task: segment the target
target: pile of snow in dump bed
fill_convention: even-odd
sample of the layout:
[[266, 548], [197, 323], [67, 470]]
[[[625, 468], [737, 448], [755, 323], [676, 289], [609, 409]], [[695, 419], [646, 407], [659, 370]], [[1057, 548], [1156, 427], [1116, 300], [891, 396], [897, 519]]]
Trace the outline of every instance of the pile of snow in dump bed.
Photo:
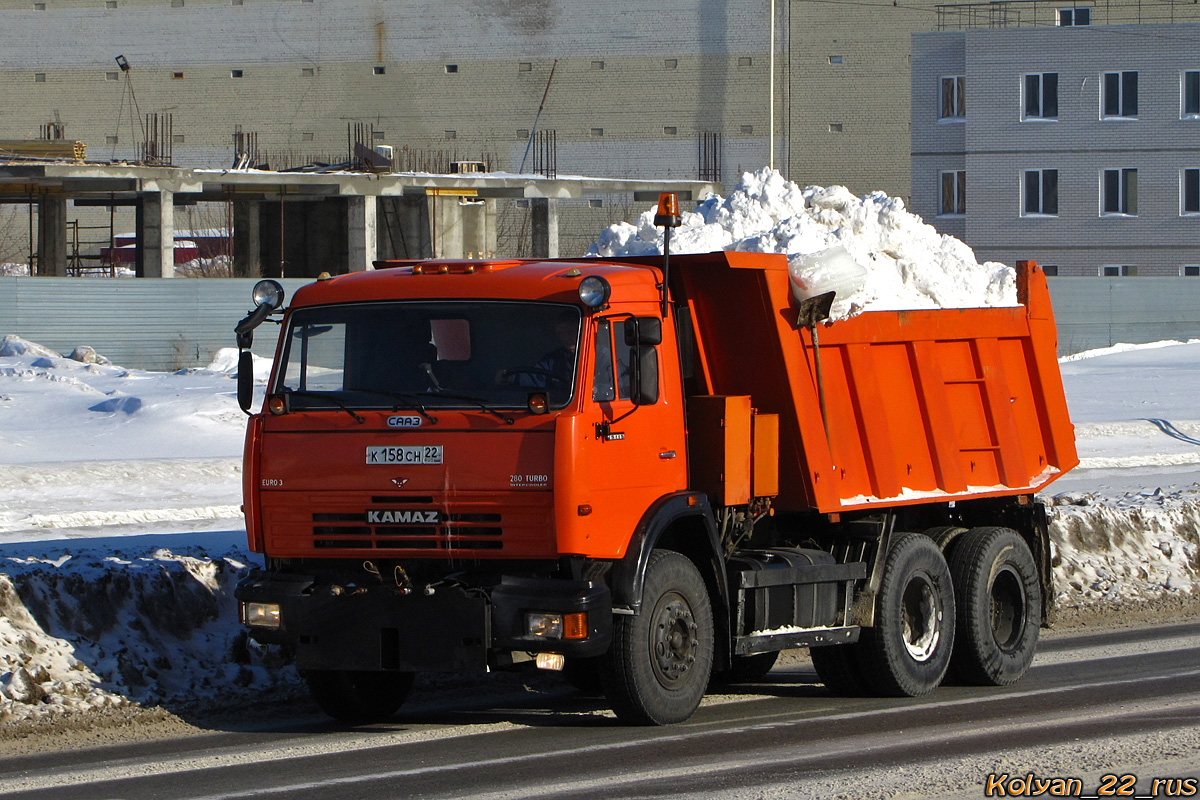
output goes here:
[[[672, 233], [671, 252], [690, 253], [729, 250], [787, 254], [798, 298], [833, 290], [837, 292], [831, 316], [835, 320], [869, 310], [1016, 305], [1015, 274], [1011, 268], [995, 262], [978, 263], [971, 249], [959, 240], [939, 233], [905, 208], [902, 200], [877, 192], [858, 198], [844, 187], [802, 187], [783, 178], [777, 171], [767, 168], [744, 175], [728, 198], [710, 194], [694, 211], [682, 213], [682, 225]], [[659, 254], [663, 251], [663, 230], [653, 225], [654, 210], [642, 214], [636, 224], [621, 222], [604, 230], [588, 254], [611, 257]]]

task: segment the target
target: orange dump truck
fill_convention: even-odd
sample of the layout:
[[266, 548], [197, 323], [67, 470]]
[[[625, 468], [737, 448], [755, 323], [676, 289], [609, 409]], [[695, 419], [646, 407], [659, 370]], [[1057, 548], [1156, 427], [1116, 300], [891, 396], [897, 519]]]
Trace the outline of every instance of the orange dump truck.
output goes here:
[[[1019, 265], [1020, 307], [869, 312], [841, 321], [822, 320], [821, 304], [794, 300], [785, 256], [726, 252], [650, 259], [379, 262], [376, 271], [322, 278], [296, 292], [287, 309], [264, 407], [250, 418], [245, 450], [245, 512], [250, 545], [265, 561], [237, 589], [242, 619], [256, 641], [284, 646], [326, 712], [347, 720], [383, 719], [399, 708], [419, 671], [478, 672], [532, 664], [602, 690], [621, 720], [644, 724], [669, 724], [692, 716], [712, 678], [731, 681], [764, 676], [781, 650], [809, 646], [819, 677], [837, 694], [913, 695], [931, 692], [951, 669], [960, 681], [1007, 685], [1028, 668], [1051, 602], [1050, 551], [1044, 510], [1033, 495], [1078, 462], [1056, 359], [1056, 334], [1044, 276], [1031, 261]], [[245, 366], [252, 329], [283, 304], [278, 284], [256, 286], [256, 310], [237, 327]], [[238, 393], [248, 409], [251, 385], [244, 367]]]

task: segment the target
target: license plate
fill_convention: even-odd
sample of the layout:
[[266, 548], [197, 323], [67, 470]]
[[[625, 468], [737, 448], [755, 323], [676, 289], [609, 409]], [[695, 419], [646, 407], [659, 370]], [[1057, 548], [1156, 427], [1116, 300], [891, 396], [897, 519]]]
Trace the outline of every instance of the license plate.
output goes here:
[[422, 464], [442, 464], [443, 449], [441, 445], [419, 445], [417, 446], [367, 446], [366, 451], [366, 465]]

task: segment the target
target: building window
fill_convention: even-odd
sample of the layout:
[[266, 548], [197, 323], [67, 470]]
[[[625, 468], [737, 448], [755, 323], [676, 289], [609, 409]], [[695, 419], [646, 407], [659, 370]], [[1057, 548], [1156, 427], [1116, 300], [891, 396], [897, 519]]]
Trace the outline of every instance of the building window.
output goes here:
[[46, 4], [43, 2], [36, 2], [32, 4], [35, 11], [42, 11], [46, 10]]
[[843, 62], [843, 55], [829, 55], [829, 62], [831, 65], [842, 64]]
[[171, 0], [171, 8], [181, 8], [185, 6], [185, 0]]
[[602, 60], [592, 60], [591, 63], [591, 70], [601, 70], [605, 69], [605, 62]]
[[301, 73], [302, 77], [315, 77], [315, 68], [309, 67], [307, 68], [302, 68]]
[[940, 193], [939, 216], [958, 216], [966, 214], [966, 200], [965, 171], [946, 171], [940, 173]]
[[1090, 8], [1085, 7], [1083, 8], [1069, 8], [1059, 9], [1058, 14], [1058, 22], [1059, 26], [1067, 27], [1074, 26], [1085, 26], [1090, 25]]
[[602, 208], [604, 204], [603, 199], [588, 199], [588, 206], [591, 208]]
[[527, 129], [517, 129], [516, 134], [516, 138], [519, 140], [527, 140], [530, 136], [530, 131]]
[[960, 119], [965, 118], [965, 76], [949, 76], [940, 78], [940, 106], [939, 119]]
[[1184, 71], [1181, 78], [1181, 118], [1194, 119], [1200, 118], [1200, 71]]
[[1184, 277], [1200, 277], [1200, 266], [1192, 265], [1186, 265], [1181, 268], [1180, 274]]
[[1024, 119], [1058, 119], [1058, 73], [1036, 73], [1024, 75], [1024, 105], [1023, 113]]
[[177, 144], [181, 144], [185, 143], [185, 134], [172, 134], [172, 143]]
[[1138, 114], [1138, 71], [1133, 71], [1103, 73], [1102, 77], [1101, 118], [1116, 119], [1136, 118]]
[[105, 140], [106, 138], [106, 144], [114, 145], [118, 144], [118, 136], [114, 135], [106, 135]]
[[753, 134], [753, 125], [741, 125], [739, 128], [739, 133], [747, 135]]
[[1047, 169], [1045, 170], [1028, 170], [1023, 173], [1023, 187], [1022, 214], [1026, 216], [1056, 216], [1058, 212], [1058, 195], [1057, 191], [1058, 169]]
[[670, 70], [674, 70], [678, 68], [678, 59], [664, 59], [664, 69]]
[[1100, 275], [1104, 277], [1132, 277], [1138, 275], [1137, 266], [1133, 265], [1120, 265], [1118, 266], [1102, 266], [1100, 270]]
[[119, 72], [105, 72], [105, 81], [119, 81]]
[[600, 137], [604, 135], [604, 128], [590, 128], [590, 135], [594, 137]]
[[172, 79], [179, 80], [184, 78], [184, 71], [172, 71]]
[[106, 9], [115, 9], [119, 6], [117, 0], [106, 0], [105, 5]]
[[373, 130], [371, 135], [373, 140], [380, 141], [385, 140], [386, 136], [386, 132], [378, 130]]
[[527, 209], [531, 207], [530, 199], [524, 198], [526, 199], [518, 199], [514, 201], [514, 205], [516, 208]]
[[35, 82], [46, 82], [46, 73], [35, 73], [34, 78]]
[[457, 134], [456, 130], [445, 130], [444, 133], [444, 138], [447, 140], [452, 140], [457, 139]]
[[1048, 277], [1057, 277], [1059, 273], [1059, 267], [1056, 265], [1041, 265], [1042, 272]]
[[231, 0], [230, 4], [233, 6], [239, 6], [243, 5], [243, 0]]
[[828, 131], [832, 133], [839, 133], [843, 132], [843, 123], [829, 123], [828, 127]]
[[664, 126], [664, 134], [671, 136], [677, 135], [678, 131], [676, 126]]
[[458, 73], [459, 69], [458, 64], [446, 64], [445, 67], [445, 72], [448, 74], [454, 74]]
[[519, 72], [532, 72], [532, 62], [519, 62]]
[[231, 69], [231, 78], [240, 78], [244, 77], [244, 71], [240, 69]]
[[301, 137], [301, 141], [309, 142], [314, 141], [314, 132], [302, 132]]
[[1137, 212], [1137, 169], [1107, 169], [1102, 172], [1101, 199], [1101, 213], [1107, 215], [1118, 215], [1135, 216]]
[[1180, 183], [1181, 195], [1181, 215], [1200, 215], [1200, 169], [1183, 169], [1181, 173]]
[[382, 75], [386, 74], [386, 67], [382, 65], [378, 65], [373, 67], [373, 75]]
[[744, 56], [738, 58], [737, 65], [740, 67], [747, 67], [752, 66], [752, 57]]

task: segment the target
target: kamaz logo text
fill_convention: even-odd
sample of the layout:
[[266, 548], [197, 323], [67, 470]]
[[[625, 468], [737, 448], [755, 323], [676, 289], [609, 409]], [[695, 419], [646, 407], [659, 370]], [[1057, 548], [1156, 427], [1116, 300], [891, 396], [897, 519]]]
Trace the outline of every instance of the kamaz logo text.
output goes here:
[[439, 522], [439, 511], [413, 510], [367, 510], [366, 515], [366, 522], [370, 524], [412, 524], [435, 523]]

